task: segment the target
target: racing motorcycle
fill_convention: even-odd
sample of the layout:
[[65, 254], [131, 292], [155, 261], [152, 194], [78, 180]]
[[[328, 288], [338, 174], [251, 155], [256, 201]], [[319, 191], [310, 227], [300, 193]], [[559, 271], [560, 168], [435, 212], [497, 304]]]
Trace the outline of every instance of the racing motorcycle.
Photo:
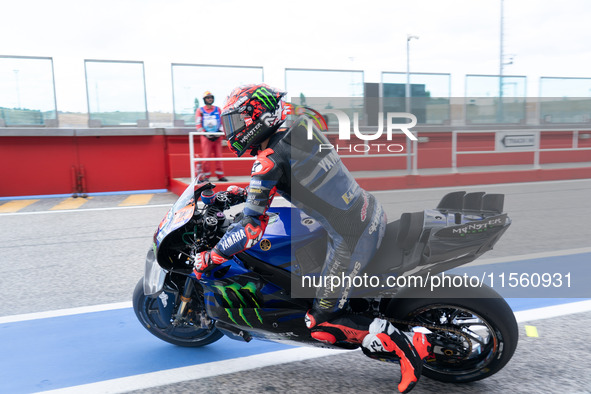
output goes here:
[[[351, 349], [359, 345], [342, 342], [331, 345], [313, 339], [304, 322], [304, 316], [314, 298], [292, 298], [292, 287], [304, 273], [319, 273], [324, 262], [327, 234], [319, 223], [295, 207], [271, 207], [268, 212], [269, 221], [263, 237], [257, 245], [234, 256], [197, 280], [192, 270], [195, 255], [216, 245], [231, 225], [241, 219], [241, 214], [231, 215], [231, 207], [245, 201], [246, 192], [236, 193], [236, 188], [215, 192], [213, 183], [193, 181], [167, 213], [155, 232], [152, 247], [147, 254], [144, 277], [138, 282], [133, 295], [133, 307], [139, 321], [153, 335], [172, 344], [189, 347], [209, 345], [224, 336], [243, 341], [256, 339], [311, 346]], [[422, 370], [423, 375], [444, 382], [469, 382], [485, 378], [497, 372], [510, 360], [517, 346], [518, 330], [514, 314], [506, 302], [491, 288], [453, 280], [435, 288], [422, 286], [381, 287], [370, 296], [356, 295], [346, 305], [347, 312], [387, 319], [410, 336], [415, 329], [424, 332], [432, 346]], [[382, 244], [365, 271], [391, 278], [432, 278], [451, 274], [443, 272], [474, 260], [493, 247], [512, 222], [503, 211], [504, 194], [467, 193], [462, 191], [445, 195], [435, 209], [402, 214], [400, 218], [387, 224]], [[376, 358], [382, 361], [398, 362], [396, 355], [380, 353]]]

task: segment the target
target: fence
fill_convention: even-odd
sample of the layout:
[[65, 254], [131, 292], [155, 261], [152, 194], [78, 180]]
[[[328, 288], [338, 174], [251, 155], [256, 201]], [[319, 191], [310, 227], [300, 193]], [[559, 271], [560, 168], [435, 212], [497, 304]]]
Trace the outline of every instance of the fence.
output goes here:
[[[580, 130], [566, 129], [545, 130], [535, 129], [515, 129], [511, 130], [452, 130], [451, 155], [452, 173], [458, 173], [458, 167], [457, 163], [459, 155], [505, 154], [514, 153], [533, 153], [532, 169], [540, 169], [540, 154], [544, 152], [576, 152], [591, 151], [591, 146], [579, 146]], [[494, 145], [489, 144], [489, 149], [479, 150], [458, 150], [458, 134], [494, 134]], [[570, 147], [558, 148], [541, 148], [541, 142], [544, 133], [555, 133], [557, 132], [572, 132], [572, 142]]]
[[[385, 144], [369, 144], [365, 141], [360, 140], [359, 144], [348, 144], [340, 147], [331, 136], [339, 135], [339, 131], [326, 131], [324, 133], [333, 144], [331, 149], [335, 149], [341, 156], [342, 160], [364, 158], [366, 159], [402, 157], [406, 157], [406, 168], [407, 174], [417, 174], [417, 162], [418, 158], [417, 141], [411, 141], [406, 137], [405, 146], [401, 144], [392, 144], [406, 147], [406, 153], [399, 153], [395, 152], [387, 153], [381, 153], [378, 146], [378, 153], [372, 152], [372, 148], [375, 152], [375, 145], [387, 145]], [[199, 132], [189, 132], [189, 147], [190, 173], [191, 179], [195, 179], [197, 165], [202, 162], [217, 161], [254, 161], [254, 157], [228, 157], [202, 158], [196, 154], [194, 140], [195, 136], [210, 135], [213, 133]], [[388, 147], [383, 149], [388, 151]], [[350, 154], [342, 154], [348, 152]], [[221, 137], [224, 134], [220, 133]]]
[[[493, 124], [526, 124], [591, 123], [591, 78], [540, 77], [540, 99], [526, 100], [527, 77], [523, 76], [509, 76], [469, 74], [465, 76], [465, 97], [451, 98], [451, 75], [438, 73], [409, 73], [410, 97], [406, 97], [406, 73], [382, 72], [380, 83], [366, 82], [364, 70], [341, 70], [285, 68], [284, 85], [291, 99], [298, 104], [327, 108], [335, 107], [331, 97], [349, 97], [348, 108], [359, 112], [362, 124], [371, 125], [378, 112], [406, 112], [406, 103], [410, 103], [411, 111], [417, 116], [419, 124], [432, 126], [452, 124], [482, 125]], [[116, 126], [149, 126], [148, 98], [143, 61], [84, 60], [87, 112], [58, 113], [54, 79], [53, 58], [43, 57], [0, 56], [0, 126], [44, 126], [57, 127], [59, 118], [68, 119], [77, 124], [83, 118], [89, 127]], [[158, 125], [164, 127], [169, 124], [179, 127], [194, 125], [194, 113], [205, 90], [211, 90], [216, 96], [216, 104], [220, 105], [233, 87], [247, 83], [264, 82], [264, 67], [171, 63], [172, 107], [170, 112], [160, 110], [151, 113], [159, 118]], [[462, 113], [458, 116], [458, 99], [463, 101]]]
[[208, 65], [190, 64], [181, 64], [173, 63], [171, 67], [173, 96], [173, 120], [175, 126], [195, 126], [195, 111], [203, 104], [202, 100], [204, 91], [212, 91], [216, 100], [215, 105], [221, 106], [234, 87], [246, 84], [259, 83], [264, 82], [264, 73], [262, 67]]
[[0, 56], [0, 126], [57, 126], [57, 108], [55, 92], [53, 62], [52, 58], [44, 57], [34, 57]]

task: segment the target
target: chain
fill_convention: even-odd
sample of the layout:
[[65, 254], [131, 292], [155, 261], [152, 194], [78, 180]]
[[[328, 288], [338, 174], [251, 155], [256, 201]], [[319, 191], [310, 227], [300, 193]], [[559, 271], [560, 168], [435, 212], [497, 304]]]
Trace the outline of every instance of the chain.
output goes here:
[[469, 345], [467, 355], [471, 354], [472, 350], [472, 342], [470, 337], [465, 333], [459, 330], [440, 326], [422, 324], [418, 324], [414, 322], [407, 321], [395, 319], [385, 317], [385, 319], [394, 324], [399, 324], [409, 326], [417, 326], [424, 327], [431, 330], [436, 331], [445, 331], [453, 333], [463, 337], [467, 341]]

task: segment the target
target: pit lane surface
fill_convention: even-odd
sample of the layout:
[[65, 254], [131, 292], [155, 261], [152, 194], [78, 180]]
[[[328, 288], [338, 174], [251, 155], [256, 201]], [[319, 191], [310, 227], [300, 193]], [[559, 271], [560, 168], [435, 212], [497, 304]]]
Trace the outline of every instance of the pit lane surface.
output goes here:
[[[74, 211], [50, 211], [48, 200], [43, 208], [35, 209], [35, 203], [22, 212], [0, 215], [0, 272], [1, 276], [0, 311], [6, 322], [0, 325], [0, 392], [31, 392], [72, 386], [165, 369], [176, 368], [201, 362], [213, 362], [228, 358], [251, 356], [287, 348], [261, 342], [246, 344], [225, 340], [202, 349], [179, 349], [154, 338], [138, 324], [129, 308], [46, 319], [9, 322], [12, 315], [102, 304], [128, 302], [136, 282], [142, 275], [143, 261], [153, 230], [176, 197], [162, 193], [151, 205], [127, 209], [118, 207], [117, 197], [95, 198]], [[498, 392], [586, 392], [591, 390], [588, 370], [591, 365], [587, 359], [590, 314], [582, 313], [530, 323], [538, 328], [540, 338], [525, 337], [520, 323], [522, 337], [516, 355], [504, 370], [489, 379], [468, 385], [444, 385], [424, 378], [414, 392], [465, 392], [469, 391]], [[590, 216], [591, 180], [462, 188], [466, 190], [506, 193], [505, 209], [515, 221], [495, 249], [484, 257], [501, 260], [510, 256], [570, 249], [582, 249], [581, 262], [588, 262], [589, 256], [582, 248], [589, 248], [591, 231], [587, 229]], [[395, 390], [399, 367], [367, 359], [357, 351], [332, 356], [206, 378], [142, 391], [147, 392], [301, 392], [381, 392]], [[440, 197], [451, 189], [377, 192], [391, 219], [403, 212], [435, 207]], [[535, 300], [516, 300], [513, 308], [529, 308], [573, 300]], [[74, 392], [90, 392], [93, 387], [74, 387]], [[54, 322], [54, 331], [46, 326]]]

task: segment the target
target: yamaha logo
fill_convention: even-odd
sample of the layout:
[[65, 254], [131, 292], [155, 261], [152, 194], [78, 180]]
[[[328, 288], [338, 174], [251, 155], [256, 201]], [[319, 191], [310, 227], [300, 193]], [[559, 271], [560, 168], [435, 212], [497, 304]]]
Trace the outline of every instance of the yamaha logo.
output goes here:
[[266, 251], [270, 250], [272, 245], [270, 241], [271, 240], [266, 239], [262, 239], [264, 240], [261, 240], [260, 245], [261, 250]]

